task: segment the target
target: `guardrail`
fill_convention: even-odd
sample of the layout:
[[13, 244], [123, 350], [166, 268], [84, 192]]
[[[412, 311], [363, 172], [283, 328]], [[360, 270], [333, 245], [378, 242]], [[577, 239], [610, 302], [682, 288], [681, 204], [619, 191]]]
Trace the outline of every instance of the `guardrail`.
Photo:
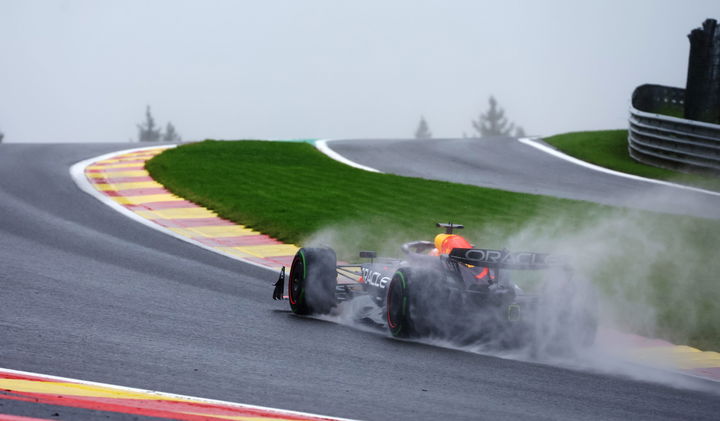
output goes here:
[[684, 91], [678, 88], [664, 87], [657, 85], [643, 85], [634, 90], [630, 112], [628, 141], [630, 156], [637, 161], [647, 164], [679, 171], [720, 174], [720, 125], [707, 123], [670, 116], [665, 114], [681, 115], [684, 103]]

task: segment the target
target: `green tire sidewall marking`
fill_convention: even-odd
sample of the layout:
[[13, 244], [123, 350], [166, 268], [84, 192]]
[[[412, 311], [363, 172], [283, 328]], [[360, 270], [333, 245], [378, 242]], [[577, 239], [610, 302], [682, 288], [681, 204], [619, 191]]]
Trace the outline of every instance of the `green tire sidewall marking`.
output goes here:
[[406, 281], [404, 275], [405, 274], [401, 271], [398, 271], [395, 273], [399, 274], [403, 285], [403, 289], [405, 289], [407, 288]]
[[[405, 293], [407, 288], [407, 284], [404, 275], [403, 271], [397, 271], [396, 274], [400, 277], [402, 285], [403, 291], [402, 295], [403, 299], [402, 310], [402, 315], [405, 316], [407, 311], [407, 297]], [[394, 336], [398, 336], [403, 329], [403, 323], [397, 323], [397, 327], [393, 329], [391, 327], [391, 332]]]
[[303, 265], [303, 280], [304, 282], [307, 278], [307, 268], [305, 255], [303, 250], [300, 250], [299, 252], [302, 259]]
[[521, 317], [520, 308], [517, 304], [512, 304], [507, 307], [507, 317], [508, 321], [512, 322], [516, 322], [520, 320]]
[[401, 270], [397, 272], [400, 276], [401, 282], [402, 282], [403, 290], [403, 313], [402, 311], [403, 316], [406, 316], [407, 312], [407, 293], [406, 295], [407, 289], [407, 285], [404, 274]]

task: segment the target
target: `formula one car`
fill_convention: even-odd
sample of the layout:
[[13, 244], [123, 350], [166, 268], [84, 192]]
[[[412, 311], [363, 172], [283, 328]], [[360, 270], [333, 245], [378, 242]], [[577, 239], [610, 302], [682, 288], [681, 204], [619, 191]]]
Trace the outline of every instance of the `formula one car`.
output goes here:
[[[341, 303], [361, 297], [369, 297], [390, 335], [401, 338], [440, 338], [465, 344], [478, 342], [493, 343], [506, 347], [522, 345], [534, 340], [545, 339], [560, 332], [571, 336], [585, 346], [593, 342], [597, 325], [594, 306], [590, 304], [574, 305], [575, 288], [572, 282], [572, 269], [562, 257], [549, 254], [475, 248], [463, 237], [453, 233], [464, 226], [450, 223], [437, 223], [446, 233], [437, 235], [434, 241], [414, 241], [402, 245], [403, 259], [379, 258], [373, 251], [361, 251], [359, 256], [369, 261], [358, 264], [338, 264], [335, 252], [329, 248], [302, 248], [295, 255], [288, 278], [287, 296], [292, 312], [299, 315], [329, 314]], [[559, 288], [552, 289], [549, 301], [541, 294], [527, 294], [511, 280], [511, 272], [546, 272]], [[273, 295], [273, 299], [283, 299], [285, 271], [283, 267]]]

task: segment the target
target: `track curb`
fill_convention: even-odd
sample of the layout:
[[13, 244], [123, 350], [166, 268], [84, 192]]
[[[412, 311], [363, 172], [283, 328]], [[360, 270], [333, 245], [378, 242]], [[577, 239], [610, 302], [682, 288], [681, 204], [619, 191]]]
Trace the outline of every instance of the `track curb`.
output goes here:
[[178, 146], [171, 144], [167, 145], [128, 149], [102, 155], [76, 163], [70, 170], [71, 176], [80, 189], [124, 215], [146, 226], [197, 246], [260, 268], [276, 272], [283, 266], [288, 266], [299, 247], [291, 244], [285, 244], [273, 238], [244, 226], [218, 217], [214, 212], [174, 195], [150, 177], [144, 167], [146, 161], [164, 150]]
[[0, 390], [11, 392], [12, 396], [0, 393], [0, 399], [26, 400], [39, 404], [47, 404], [117, 413], [190, 421], [240, 419], [244, 420], [311, 421], [352, 421], [348, 419], [239, 403], [127, 387], [15, 370], [0, 368]]
[[[164, 150], [178, 146], [173, 144], [123, 150], [84, 160], [72, 166], [70, 172], [77, 185], [85, 192], [128, 217], [149, 227], [208, 250], [276, 273], [280, 267], [289, 265], [299, 246], [283, 244], [272, 238], [254, 237], [270, 246], [278, 246], [292, 254], [276, 256], [243, 256], [243, 247], [234, 247], [238, 250], [228, 250], [228, 246], [209, 246], [208, 242], [218, 241], [219, 245], [227, 235], [211, 235], [199, 236], [185, 235], [181, 233], [202, 234], [202, 225], [186, 228], [174, 226], [173, 219], [184, 220], [187, 224], [188, 218], [157, 218], [158, 212], [138, 213], [137, 208], [121, 204], [118, 199], [127, 197], [131, 202], [133, 196], [122, 196], [123, 190], [130, 191], [135, 189], [123, 189], [99, 190], [97, 179], [112, 180], [111, 172], [97, 172], [104, 177], [90, 177], [88, 172], [104, 165], [113, 165], [112, 170], [123, 169], [122, 165], [128, 161], [134, 161], [128, 167], [137, 167], [141, 159], [145, 178], [150, 176], [144, 168], [144, 162]], [[684, 345], [676, 345], [666, 341], [617, 332], [612, 333], [630, 350], [630, 358], [632, 362], [711, 381], [720, 382], [720, 352], [704, 351]], [[332, 158], [348, 165], [367, 171], [381, 172], [373, 168], [367, 167], [348, 160], [330, 149], [326, 144], [334, 139], [327, 139], [311, 142], [318, 150]], [[230, 237], [264, 236], [244, 226], [224, 220], [208, 227], [218, 227], [217, 231], [230, 230], [239, 230], [243, 235]], [[195, 209], [187, 212], [212, 212], [195, 204], [189, 205], [187, 201], [166, 191], [161, 194], [173, 196], [173, 200], [187, 202], [182, 209]], [[107, 192], [118, 192], [114, 197]], [[153, 180], [160, 188], [165, 188]]]

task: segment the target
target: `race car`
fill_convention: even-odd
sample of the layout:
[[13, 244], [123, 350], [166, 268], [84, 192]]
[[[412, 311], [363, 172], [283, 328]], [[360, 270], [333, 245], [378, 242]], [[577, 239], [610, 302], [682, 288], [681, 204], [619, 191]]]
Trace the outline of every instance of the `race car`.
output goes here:
[[[573, 270], [564, 257], [550, 254], [475, 248], [463, 237], [454, 232], [464, 225], [448, 223], [436, 223], [446, 232], [436, 235], [434, 241], [414, 241], [401, 245], [404, 258], [378, 258], [374, 251], [360, 251], [359, 256], [368, 261], [357, 264], [338, 264], [335, 251], [325, 247], [299, 249], [292, 262], [288, 278], [287, 296], [292, 312], [299, 315], [319, 315], [331, 313], [341, 303], [365, 296], [380, 316], [381, 322], [392, 336], [400, 338], [440, 338], [465, 344], [477, 342], [492, 343], [507, 347], [517, 346], [540, 340], [558, 342], [558, 332], [584, 345], [592, 344], [597, 329], [596, 312], [593, 304], [575, 305], [576, 289], [572, 281]], [[557, 287], [552, 290], [550, 300], [542, 294], [526, 294], [512, 279], [515, 272], [545, 272]], [[285, 268], [283, 267], [273, 294], [273, 299], [284, 299]]]

